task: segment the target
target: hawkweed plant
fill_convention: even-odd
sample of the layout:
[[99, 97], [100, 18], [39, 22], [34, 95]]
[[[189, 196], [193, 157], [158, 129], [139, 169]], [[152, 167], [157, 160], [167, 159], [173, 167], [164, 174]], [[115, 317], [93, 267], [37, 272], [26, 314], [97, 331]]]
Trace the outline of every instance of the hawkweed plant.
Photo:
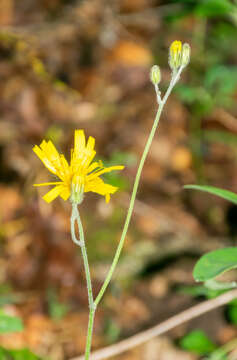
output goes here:
[[[71, 234], [73, 242], [81, 248], [86, 278], [88, 294], [89, 312], [88, 328], [85, 355], [85, 360], [89, 360], [91, 348], [93, 329], [93, 325], [96, 309], [102, 298], [110, 282], [120, 256], [128, 229], [144, 164], [157, 129], [163, 108], [173, 88], [178, 81], [181, 73], [189, 62], [190, 56], [190, 46], [179, 41], [174, 41], [171, 45], [169, 51], [169, 64], [172, 71], [170, 83], [166, 92], [162, 98], [159, 86], [161, 79], [161, 74], [159, 66], [155, 65], [151, 68], [150, 79], [154, 86], [156, 94], [158, 106], [157, 113], [138, 166], [128, 209], [120, 240], [108, 273], [100, 290], [95, 298], [93, 291], [83, 228], [78, 207], [83, 201], [85, 192], [94, 192], [105, 197], [107, 203], [110, 199], [110, 195], [116, 192], [118, 188], [104, 182], [100, 176], [108, 172], [116, 170], [121, 170], [125, 167], [121, 165], [108, 167], [104, 167], [102, 161], [93, 161], [96, 153], [94, 149], [95, 139], [90, 136], [87, 142], [83, 130], [75, 130], [74, 139], [74, 147], [71, 151], [71, 160], [69, 165], [63, 154], [59, 154], [52, 142], [43, 140], [40, 146], [34, 146], [33, 150], [50, 172], [58, 177], [59, 181], [39, 184], [34, 184], [34, 186], [42, 186], [55, 185], [50, 191], [43, 196], [44, 200], [49, 203], [54, 200], [59, 196], [65, 201], [69, 199], [72, 205], [71, 222]], [[77, 223], [79, 234], [79, 240], [76, 236], [75, 227]]]

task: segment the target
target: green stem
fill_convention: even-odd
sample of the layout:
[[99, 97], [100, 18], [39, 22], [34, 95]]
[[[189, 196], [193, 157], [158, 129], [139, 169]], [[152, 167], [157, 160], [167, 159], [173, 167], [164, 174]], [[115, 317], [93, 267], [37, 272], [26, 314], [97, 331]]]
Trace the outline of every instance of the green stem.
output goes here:
[[158, 126], [161, 114], [164, 106], [170, 94], [172, 89], [175, 85], [179, 79], [181, 73], [183, 69], [182, 65], [178, 72], [174, 75], [166, 92], [161, 102], [160, 102], [156, 116], [150, 133], [146, 144], [139, 164], [134, 183], [130, 202], [127, 214], [119, 243], [112, 263], [105, 280], [94, 302], [97, 307], [100, 301], [103, 296], [106, 289], [109, 284], [117, 264], [124, 244], [125, 239], [128, 229], [132, 214], [135, 202], [136, 196], [143, 167], [152, 143], [156, 130]]
[[[96, 308], [100, 301], [112, 277], [114, 271], [119, 259], [124, 242], [127, 233], [133, 210], [140, 179], [144, 164], [157, 128], [162, 111], [165, 104], [172, 89], [179, 79], [183, 67], [181, 67], [177, 73], [173, 77], [162, 101], [159, 97], [159, 107], [150, 133], [141, 158], [135, 179], [130, 202], [119, 244], [116, 251], [112, 264], [105, 280], [94, 302], [93, 297], [91, 278], [87, 254], [85, 244], [83, 227], [81, 221], [77, 205], [78, 204], [72, 203], [71, 228], [72, 239], [74, 243], [80, 246], [81, 248], [85, 271], [88, 292], [89, 310], [89, 316], [87, 337], [85, 353], [85, 360], [89, 360], [92, 340], [93, 326]], [[75, 220], [78, 225], [80, 239], [78, 240], [75, 233]]]
[[[95, 306], [93, 298], [92, 284], [91, 279], [89, 265], [86, 248], [85, 244], [84, 233], [82, 224], [77, 205], [78, 204], [72, 203], [71, 227], [72, 238], [73, 242], [81, 247], [81, 249], [83, 260], [86, 277], [87, 287], [88, 293], [89, 311], [89, 315], [88, 328], [86, 345], [85, 354], [85, 360], [89, 360], [91, 347], [93, 328], [94, 318], [96, 306]], [[78, 224], [79, 236], [80, 241], [76, 237], [75, 232], [75, 220]]]
[[90, 309], [89, 316], [88, 326], [87, 337], [86, 343], [85, 356], [84, 358], [85, 360], [89, 360], [91, 348], [92, 339], [93, 331], [94, 318], [95, 314], [95, 309], [97, 308], [93, 307], [95, 308]]

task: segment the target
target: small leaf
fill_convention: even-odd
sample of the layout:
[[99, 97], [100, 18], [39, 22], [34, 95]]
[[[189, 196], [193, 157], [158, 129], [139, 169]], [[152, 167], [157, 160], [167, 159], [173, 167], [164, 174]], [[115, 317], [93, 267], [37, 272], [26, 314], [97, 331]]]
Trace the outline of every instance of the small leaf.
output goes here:
[[186, 189], [190, 189], [199, 190], [205, 192], [207, 192], [211, 194], [216, 195], [237, 205], [237, 194], [234, 193], [230, 191], [211, 186], [193, 185], [185, 185], [184, 188]]
[[3, 360], [44, 360], [40, 358], [27, 349], [14, 350], [10, 350], [0, 347], [0, 359]]
[[203, 331], [199, 330], [194, 330], [182, 338], [180, 342], [180, 346], [184, 349], [190, 351], [191, 351], [199, 355], [208, 354], [212, 352], [212, 351], [216, 349], [216, 345], [209, 339]]
[[20, 318], [6, 315], [1, 313], [0, 316], [0, 334], [12, 332], [18, 332], [23, 330], [23, 326], [22, 321]]
[[194, 268], [193, 274], [195, 281], [206, 281], [214, 278], [231, 269], [237, 268], [237, 247], [229, 247], [227, 248], [219, 249], [208, 253], [204, 255], [199, 259]]

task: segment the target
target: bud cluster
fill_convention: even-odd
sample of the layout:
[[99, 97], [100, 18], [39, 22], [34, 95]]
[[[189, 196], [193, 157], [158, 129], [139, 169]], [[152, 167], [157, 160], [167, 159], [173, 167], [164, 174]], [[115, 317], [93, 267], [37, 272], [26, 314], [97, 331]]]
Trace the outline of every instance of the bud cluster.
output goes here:
[[178, 70], [181, 66], [183, 67], [187, 66], [190, 60], [190, 54], [191, 50], [189, 44], [186, 43], [182, 45], [181, 41], [177, 41], [177, 40], [173, 42], [172, 43], [169, 50], [169, 64], [172, 70], [174, 71]]
[[[175, 86], [179, 79], [182, 71], [188, 64], [190, 60], [190, 56], [191, 50], [190, 45], [186, 43], [182, 44], [182, 42], [177, 40], [172, 42], [169, 49], [169, 64], [172, 70], [172, 74], [171, 81], [169, 87], [167, 91], [169, 93], [170, 89]], [[159, 88], [159, 84], [161, 80], [161, 73], [160, 69], [158, 65], [152, 65], [150, 72], [150, 79], [155, 88], [156, 93], [157, 97], [157, 101], [159, 105], [163, 102]]]

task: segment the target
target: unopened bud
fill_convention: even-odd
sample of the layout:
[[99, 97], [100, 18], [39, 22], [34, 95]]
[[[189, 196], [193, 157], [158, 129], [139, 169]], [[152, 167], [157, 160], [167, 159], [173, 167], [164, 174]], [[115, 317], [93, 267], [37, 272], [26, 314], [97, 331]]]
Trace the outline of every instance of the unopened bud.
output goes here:
[[176, 70], [181, 66], [182, 62], [182, 45], [181, 41], [177, 41], [177, 40], [173, 42], [172, 43], [169, 50], [169, 64], [172, 70]]
[[185, 43], [182, 48], [182, 66], [187, 66], [190, 60], [190, 57], [191, 49], [188, 43]]
[[161, 73], [160, 69], [158, 65], [153, 65], [150, 72], [150, 79], [153, 84], [154, 85], [158, 85], [160, 83], [161, 79]]

